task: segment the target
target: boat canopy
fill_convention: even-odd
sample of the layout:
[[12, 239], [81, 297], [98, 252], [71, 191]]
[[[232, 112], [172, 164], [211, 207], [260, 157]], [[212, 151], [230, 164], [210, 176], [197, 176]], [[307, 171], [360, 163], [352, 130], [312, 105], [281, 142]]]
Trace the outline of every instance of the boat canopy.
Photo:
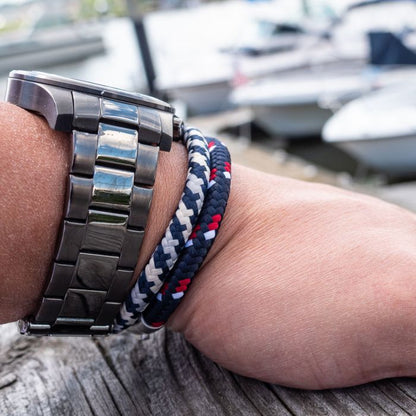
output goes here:
[[371, 32], [368, 34], [370, 43], [370, 64], [382, 66], [385, 65], [416, 65], [416, 53], [405, 45], [398, 36], [390, 32], [383, 32]]

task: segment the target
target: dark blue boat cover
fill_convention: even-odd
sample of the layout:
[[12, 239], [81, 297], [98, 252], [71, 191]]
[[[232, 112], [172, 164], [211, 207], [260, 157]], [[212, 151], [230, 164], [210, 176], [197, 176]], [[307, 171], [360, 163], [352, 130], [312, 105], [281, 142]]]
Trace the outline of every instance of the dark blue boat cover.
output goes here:
[[368, 34], [370, 42], [370, 64], [375, 65], [416, 65], [416, 53], [405, 45], [397, 35], [389, 32], [383, 32], [371, 32]]

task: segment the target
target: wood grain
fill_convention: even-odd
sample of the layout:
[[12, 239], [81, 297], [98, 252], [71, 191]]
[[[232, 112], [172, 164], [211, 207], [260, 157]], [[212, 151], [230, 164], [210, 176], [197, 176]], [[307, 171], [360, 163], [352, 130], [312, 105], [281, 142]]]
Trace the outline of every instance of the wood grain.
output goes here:
[[292, 389], [260, 382], [242, 377], [225, 370], [209, 360], [187, 343], [181, 335], [163, 330], [153, 335], [140, 335], [130, 331], [117, 336], [102, 338], [31, 338], [18, 335], [14, 324], [0, 327], [0, 415], [16, 416], [59, 415], [101, 416], [118, 415], [338, 415], [416, 415], [416, 380], [407, 379], [387, 380], [358, 387], [317, 392]]

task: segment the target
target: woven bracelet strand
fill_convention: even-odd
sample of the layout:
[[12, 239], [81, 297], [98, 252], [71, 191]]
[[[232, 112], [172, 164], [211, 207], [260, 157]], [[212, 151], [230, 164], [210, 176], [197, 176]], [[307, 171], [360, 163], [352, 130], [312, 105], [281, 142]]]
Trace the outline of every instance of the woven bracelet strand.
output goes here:
[[113, 332], [119, 332], [136, 323], [143, 311], [156, 295], [162, 286], [169, 272], [173, 267], [191, 234], [202, 208], [208, 187], [210, 171], [210, 155], [207, 143], [203, 135], [197, 129], [187, 128], [184, 135], [184, 143], [188, 150], [188, 175], [182, 197], [174, 216], [169, 224], [164, 237], [155, 250], [149, 262], [139, 276], [138, 280], [125, 301], [115, 321]]
[[163, 326], [179, 305], [181, 301], [211, 248], [220, 227], [226, 208], [230, 191], [231, 175], [231, 163], [229, 151], [221, 142], [215, 139], [209, 139], [209, 144], [211, 167], [211, 171], [209, 187], [202, 210], [197, 223], [191, 236], [174, 267], [167, 278], [162, 288], [156, 297], [144, 311], [141, 320], [145, 328], [156, 330]]

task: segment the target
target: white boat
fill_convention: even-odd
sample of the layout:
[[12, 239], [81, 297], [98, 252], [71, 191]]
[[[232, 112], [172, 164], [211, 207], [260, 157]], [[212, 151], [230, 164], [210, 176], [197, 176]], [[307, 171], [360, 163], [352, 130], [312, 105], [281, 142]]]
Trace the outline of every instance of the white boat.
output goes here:
[[42, 68], [81, 60], [105, 52], [105, 47], [101, 32], [101, 26], [93, 23], [72, 23], [63, 15], [45, 14], [36, 20], [32, 27], [23, 32], [0, 38], [0, 73], [6, 73], [15, 68], [24, 69], [31, 69]]
[[[157, 76], [156, 83], [159, 90], [173, 99], [184, 101], [187, 105], [190, 114], [215, 112], [227, 109], [230, 105], [229, 97], [236, 77], [237, 64], [243, 51], [267, 58], [259, 73], [262, 77], [268, 59], [290, 49], [298, 48], [300, 39], [306, 39], [314, 24], [305, 27], [299, 6], [295, 6], [293, 1], [274, 0], [266, 2], [233, 1], [207, 4], [197, 8], [175, 11], [153, 13], [147, 16], [145, 22]], [[243, 75], [257, 77], [257, 67]], [[248, 23], [251, 19], [255, 32], [262, 32], [262, 37], [250, 30]], [[184, 44], [184, 53], [178, 53], [181, 49], [180, 44]], [[250, 62], [259, 58], [251, 56]], [[238, 53], [224, 53], [233, 51]]]
[[[378, 1], [368, 0], [348, 9], [339, 23], [332, 28], [330, 40], [321, 34], [329, 30], [330, 19], [315, 20], [305, 17], [296, 2], [277, 0], [268, 2], [246, 2], [238, 1], [208, 4], [198, 8], [169, 12], [157, 12], [146, 17], [146, 25], [157, 76], [156, 83], [159, 90], [172, 98], [186, 103], [191, 114], [226, 110], [233, 103], [228, 99], [234, 86], [246, 80], [253, 80], [276, 74], [279, 78], [283, 74], [302, 76], [308, 70], [319, 71], [323, 68], [334, 73], [360, 73], [366, 64], [367, 48], [363, 43], [367, 31], [376, 29], [395, 30], [403, 20], [405, 25], [412, 21], [416, 28], [416, 8], [413, 0], [386, 0]], [[254, 27], [265, 27], [263, 37], [253, 36], [247, 24], [250, 16]], [[228, 54], [219, 52], [225, 49], [232, 49], [232, 45], [237, 45], [237, 51], [250, 50], [253, 54]], [[234, 43], [230, 41], [224, 47], [224, 39], [234, 39]], [[181, 43], [187, 52], [179, 53]], [[207, 36], [210, 44], [203, 44]], [[352, 38], [356, 40], [351, 51]]]
[[232, 67], [229, 56], [225, 56], [218, 52], [212, 51], [211, 53], [207, 52], [202, 57], [198, 54], [187, 56], [182, 59], [172, 60], [169, 65], [169, 72], [157, 77], [157, 89], [172, 100], [174, 100], [185, 103], [188, 114], [203, 114], [219, 112], [226, 110], [230, 107], [229, 96], [232, 90], [232, 84], [230, 81], [233, 76]]
[[416, 77], [412, 83], [407, 82], [374, 92], [351, 102], [334, 115], [326, 124], [323, 130], [323, 139], [327, 142], [336, 146], [345, 151], [366, 165], [386, 174], [392, 177], [408, 177], [416, 175], [416, 165], [415, 161], [416, 149]]
[[358, 97], [368, 89], [368, 84], [364, 77], [350, 76], [341, 77], [337, 75], [328, 77], [317, 74], [306, 77], [302, 77], [287, 80], [281, 79], [263, 80], [254, 82], [247, 86], [236, 89], [232, 96], [233, 102], [240, 106], [251, 107], [254, 121], [271, 136], [281, 136], [293, 138], [319, 135], [323, 126], [333, 113], [329, 107], [320, 106], [320, 100], [324, 101], [328, 97], [337, 97], [337, 100], [343, 103], [347, 100]]
[[[141, 66], [141, 59], [137, 45], [134, 27], [130, 18], [116, 18], [100, 20], [101, 32], [104, 40], [105, 50], [103, 54], [97, 54], [84, 60], [48, 67], [46, 61], [39, 70], [47, 71], [71, 78], [80, 79], [86, 79], [92, 82], [104, 85], [113, 85], [117, 88], [134, 91], [146, 91], [146, 80], [144, 76], [144, 72]], [[4, 74], [0, 74], [0, 102], [5, 95], [6, 90], [8, 73]], [[120, 44], [120, 39], [125, 40]]]
[[298, 37], [297, 47], [293, 50], [270, 55], [256, 56], [240, 56], [236, 63], [238, 73], [244, 75], [246, 79], [251, 80], [269, 76], [274, 74], [279, 76], [283, 73], [289, 73], [294, 75], [305, 74], [306, 69], [316, 71], [323, 69], [327, 72], [331, 70], [338, 72], [341, 68], [344, 72], [346, 67], [360, 70], [367, 64], [370, 51], [367, 37], [369, 32], [378, 31], [386, 31], [401, 34], [406, 31], [406, 36], [401, 38], [410, 49], [416, 49], [416, 4], [414, 0], [367, 0], [352, 5], [346, 9], [338, 20], [331, 27], [326, 29], [326, 36], [319, 36], [319, 33], [325, 33], [325, 26], [321, 26], [319, 31], [308, 30], [313, 35]]
[[231, 96], [232, 102], [239, 106], [251, 107], [254, 121], [268, 133], [272, 136], [284, 136], [288, 138], [306, 137], [319, 135], [326, 121], [331, 117], [332, 113], [340, 108], [348, 102], [370, 91], [401, 82], [406, 79], [412, 80], [416, 78], [416, 53], [406, 47], [398, 37], [388, 32], [374, 32], [369, 34], [370, 44], [370, 65], [361, 65], [347, 61], [336, 69], [333, 65], [321, 65], [312, 67], [296, 73], [287, 75], [283, 73], [275, 77], [249, 83], [236, 89]]
[[241, 57], [246, 56], [259, 57], [293, 50], [300, 47], [305, 40], [312, 36], [319, 36], [324, 34], [328, 29], [335, 14], [328, 5], [319, 7], [312, 2], [308, 1], [308, 6], [306, 11], [301, 2], [297, 2], [292, 0], [290, 2], [274, 1], [268, 3], [256, 4], [255, 7], [252, 6], [244, 24], [244, 28], [231, 48], [224, 49], [225, 52], [231, 53]]
[[342, 59], [356, 59], [358, 58], [367, 59], [370, 54], [370, 49], [367, 37], [368, 33], [381, 31], [388, 32], [400, 35], [406, 35], [401, 37], [407, 47], [414, 49], [416, 45], [416, 38], [414, 34], [416, 27], [416, 2], [413, 0], [365, 0], [350, 6], [343, 15], [338, 24], [335, 25], [331, 33], [331, 41], [335, 47], [338, 57]]

